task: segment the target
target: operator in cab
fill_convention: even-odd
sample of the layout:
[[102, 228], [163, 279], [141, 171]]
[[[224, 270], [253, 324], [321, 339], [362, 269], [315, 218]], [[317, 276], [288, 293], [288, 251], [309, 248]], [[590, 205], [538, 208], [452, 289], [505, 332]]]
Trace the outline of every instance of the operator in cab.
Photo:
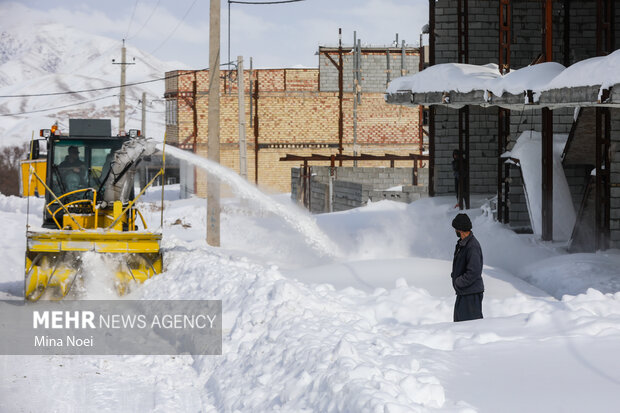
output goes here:
[[58, 167], [65, 185], [66, 192], [69, 192], [83, 188], [85, 184], [85, 178], [86, 166], [84, 162], [80, 157], [79, 149], [75, 146], [70, 146], [68, 149], [68, 154]]

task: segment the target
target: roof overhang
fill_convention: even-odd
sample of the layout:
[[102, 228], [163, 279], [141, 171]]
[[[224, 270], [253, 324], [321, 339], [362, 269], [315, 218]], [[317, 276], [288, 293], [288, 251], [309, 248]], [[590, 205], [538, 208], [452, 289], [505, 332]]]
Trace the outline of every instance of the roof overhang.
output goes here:
[[620, 107], [620, 84], [610, 88], [601, 90], [601, 85], [591, 86], [584, 86], [554, 89], [540, 92], [535, 100], [533, 91], [525, 91], [521, 94], [505, 93], [501, 96], [496, 96], [485, 90], [477, 90], [466, 93], [455, 91], [416, 93], [408, 90], [400, 90], [393, 93], [386, 93], [385, 97], [386, 103], [407, 106], [441, 106], [454, 109], [459, 109], [465, 106], [491, 107], [495, 106], [513, 110], [534, 110], [546, 107], [552, 109], [566, 107]]

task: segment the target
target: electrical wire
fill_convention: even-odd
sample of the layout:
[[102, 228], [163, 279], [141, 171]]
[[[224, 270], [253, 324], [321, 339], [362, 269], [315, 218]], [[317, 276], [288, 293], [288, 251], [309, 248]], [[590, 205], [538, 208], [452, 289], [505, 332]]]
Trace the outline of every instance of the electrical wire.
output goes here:
[[[49, 96], [66, 95], [97, 91], [116, 89], [121, 88], [121, 85], [115, 85], [106, 87], [78, 90], [73, 91], [57, 92], [44, 93], [32, 94], [10, 95], [0, 95], [0, 98], [9, 98], [40, 97]], [[151, 83], [164, 80], [172, 79], [186, 74], [189, 72], [196, 72], [205, 71], [209, 69], [207, 68], [203, 69], [187, 71], [173, 75], [155, 79], [143, 81], [136, 82], [125, 84], [125, 87], [128, 87], [143, 84]]]
[[160, 4], [161, 0], [158, 0], [157, 3], [146, 20], [142, 25], [138, 31], [132, 36], [127, 38], [127, 40], [130, 40], [136, 37], [144, 28], [150, 20], [158, 8]]
[[22, 112], [16, 113], [0, 114], [1, 117], [10, 116], [15, 116], [27, 114], [44, 112], [54, 110], [61, 109], [69, 107], [77, 106], [114, 97], [118, 97], [120, 95], [116, 94], [115, 95], [111, 95], [94, 99], [89, 100], [66, 105], [48, 108]]
[[304, 1], [306, 0], [291, 0], [269, 1], [262, 2], [252, 1], [246, 1], [228, 0], [228, 3], [238, 4], [259, 5], [281, 4], [287, 3], [291, 3]]
[[135, 13], [139, 0], [136, 0], [134, 4], [133, 10], [129, 21], [128, 24], [127, 29], [125, 33], [125, 37], [123, 38], [127, 39], [128, 34], [135, 15]]
[[186, 11], [182, 18], [177, 25], [160, 45], [158, 45], [155, 49], [150, 52], [151, 56], [153, 54], [161, 48], [174, 34], [183, 22], [197, 1], [198, 0], [194, 0], [190, 6]]

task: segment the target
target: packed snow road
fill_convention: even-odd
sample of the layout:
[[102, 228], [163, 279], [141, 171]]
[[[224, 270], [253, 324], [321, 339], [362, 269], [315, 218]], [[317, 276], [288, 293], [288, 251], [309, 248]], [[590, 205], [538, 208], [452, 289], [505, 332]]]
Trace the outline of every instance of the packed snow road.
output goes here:
[[[486, 217], [483, 208], [469, 211], [485, 255], [485, 319], [457, 324], [451, 322], [454, 299], [449, 276], [455, 237], [449, 223], [455, 212], [449, 206], [451, 199], [422, 200], [410, 205], [383, 202], [348, 212], [316, 216], [318, 226], [342, 250], [337, 258], [325, 254], [304, 239], [304, 235], [270, 211], [229, 199], [223, 205], [221, 250], [204, 246], [206, 208], [202, 199], [166, 201], [164, 233], [165, 272], [134, 291], [129, 299], [222, 299], [224, 311], [223, 356], [1, 357], [0, 411], [197, 411], [345, 411], [394, 412], [417, 411], [570, 411], [617, 411], [617, 395], [620, 388], [620, 362], [616, 355], [620, 334], [620, 288], [617, 271], [620, 257], [617, 253], [565, 255], [558, 246], [538, 243], [528, 235], [517, 235]], [[25, 203], [21, 199], [0, 197], [0, 221], [13, 231], [0, 241], [6, 264], [0, 282], [4, 297], [15, 297], [21, 290]]]

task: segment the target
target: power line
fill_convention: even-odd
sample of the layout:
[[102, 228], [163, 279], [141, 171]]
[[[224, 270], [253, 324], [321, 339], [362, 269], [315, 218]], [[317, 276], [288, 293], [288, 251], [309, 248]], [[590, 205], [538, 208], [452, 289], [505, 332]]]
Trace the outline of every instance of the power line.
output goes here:
[[[228, 0], [228, 22], [227, 26], [228, 36], [227, 44], [228, 52], [228, 60], [231, 60], [230, 56], [230, 52], [231, 44], [230, 45], [231, 37], [231, 4], [261, 5], [272, 5], [288, 3], [300, 2], [306, 0], [288, 0], [266, 1], [262, 2], [252, 1], [246, 1]], [[232, 77], [232, 73], [228, 73]], [[229, 72], [230, 72], [230, 65], [229, 67]]]
[[49, 108], [41, 109], [37, 110], [27, 111], [16, 113], [0, 114], [0, 116], [14, 116], [27, 114], [44, 112], [54, 110], [61, 109], [74, 106], [77, 106], [102, 100], [113, 97], [117, 97], [120, 95], [116, 94], [85, 101], [79, 102], [71, 104], [60, 106]]
[[125, 33], [125, 39], [126, 39], [129, 33], [130, 28], [133, 21], [133, 19], [135, 15], [135, 13], [139, 0], [136, 0], [134, 4], [134, 5], [130, 20], [129, 20], [126, 32]]
[[157, 4], [155, 6], [148, 17], [137, 32], [132, 36], [127, 38], [127, 40], [130, 40], [134, 38], [143, 30], [146, 25], [150, 20], [159, 6], [161, 1], [162, 0], [158, 0]]
[[242, 4], [255, 5], [263, 5], [278, 4], [291, 3], [304, 1], [306, 0], [291, 0], [269, 1], [262, 2], [252, 1], [244, 1], [228, 0], [228, 3]]
[[[44, 93], [32, 94], [10, 95], [0, 95], [0, 98], [9, 98], [40, 97], [49, 96], [66, 95], [105, 90], [117, 89], [121, 87], [121, 85], [115, 85], [106, 87], [78, 90], [72, 91], [58, 92]], [[189, 72], [194, 72], [205, 71], [209, 69], [207, 68], [203, 69], [187, 71], [173, 75], [155, 79], [149, 80], [130, 83], [126, 84], [125, 87], [151, 83], [174, 78], [179, 77], [188, 73]]]
[[186, 11], [182, 18], [177, 25], [162, 43], [156, 47], [153, 51], [150, 52], [150, 54], [153, 54], [161, 48], [174, 34], [183, 22], [195, 4], [197, 0], [194, 0], [190, 6]]

